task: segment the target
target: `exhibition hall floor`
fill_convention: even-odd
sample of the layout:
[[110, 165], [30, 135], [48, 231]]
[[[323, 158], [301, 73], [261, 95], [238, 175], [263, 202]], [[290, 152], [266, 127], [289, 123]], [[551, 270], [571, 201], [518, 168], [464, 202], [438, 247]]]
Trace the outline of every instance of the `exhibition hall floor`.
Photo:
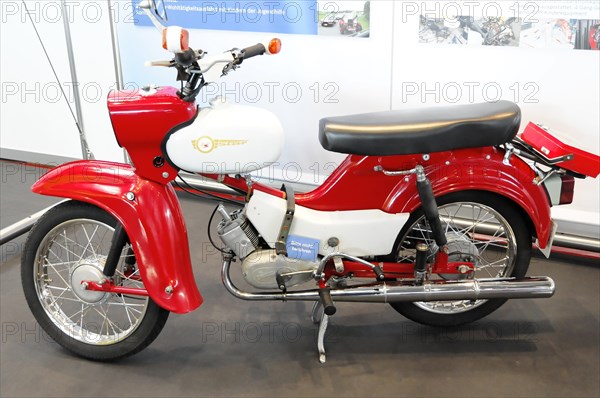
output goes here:
[[[311, 303], [247, 302], [236, 299], [223, 288], [220, 278], [221, 259], [207, 243], [206, 224], [214, 203], [181, 195], [181, 200], [187, 223], [196, 280], [205, 302], [197, 311], [186, 315], [171, 315], [160, 336], [146, 349], [135, 356], [116, 363], [95, 363], [75, 357], [50, 340], [38, 327], [25, 302], [20, 281], [20, 254], [24, 236], [1, 247], [0, 274], [0, 319], [2, 327], [0, 358], [0, 396], [5, 397], [183, 397], [196, 396], [243, 397], [406, 396], [481, 397], [600, 397], [600, 268], [596, 262], [574, 258], [546, 259], [535, 255], [528, 275], [548, 275], [556, 280], [557, 290], [554, 298], [535, 300], [512, 300], [484, 320], [459, 328], [436, 329], [419, 325], [404, 318], [387, 305], [338, 303], [338, 312], [332, 317], [326, 340], [327, 364], [319, 364], [316, 343], [317, 326], [309, 320]], [[39, 174], [36, 169], [0, 162], [2, 169], [1, 196], [1, 228], [54, 203], [54, 199], [34, 196], [28, 190]]]

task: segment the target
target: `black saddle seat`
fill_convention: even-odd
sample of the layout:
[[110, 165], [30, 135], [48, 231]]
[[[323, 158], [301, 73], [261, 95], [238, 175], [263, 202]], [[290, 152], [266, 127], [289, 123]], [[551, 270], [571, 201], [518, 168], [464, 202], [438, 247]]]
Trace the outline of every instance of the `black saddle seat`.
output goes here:
[[487, 103], [391, 111], [325, 118], [321, 120], [319, 138], [322, 145], [326, 150], [348, 154], [381, 156], [439, 152], [455, 149], [501, 145], [512, 140], [517, 133], [520, 125], [521, 115], [520, 109], [514, 102], [500, 101], [495, 103]]

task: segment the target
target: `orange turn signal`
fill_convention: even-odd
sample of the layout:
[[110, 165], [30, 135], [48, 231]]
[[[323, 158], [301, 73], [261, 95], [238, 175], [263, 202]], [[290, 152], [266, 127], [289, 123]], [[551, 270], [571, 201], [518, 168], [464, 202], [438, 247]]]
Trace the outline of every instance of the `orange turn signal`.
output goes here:
[[269, 42], [268, 49], [269, 54], [276, 54], [280, 52], [281, 50], [282, 43], [280, 39], [276, 38], [274, 38]]
[[180, 40], [181, 50], [183, 51], [187, 51], [189, 48], [189, 31], [185, 29], [182, 29], [181, 32], [181, 36]]
[[167, 29], [163, 29], [162, 34], [162, 48], [166, 50], [168, 50], [167, 39]]
[[[189, 48], [189, 31], [176, 27], [169, 27], [171, 28], [164, 29], [162, 33], [162, 47], [166, 50], [177, 52], [183, 51], [187, 51]], [[179, 42], [176, 40], [177, 30], [180, 30]]]

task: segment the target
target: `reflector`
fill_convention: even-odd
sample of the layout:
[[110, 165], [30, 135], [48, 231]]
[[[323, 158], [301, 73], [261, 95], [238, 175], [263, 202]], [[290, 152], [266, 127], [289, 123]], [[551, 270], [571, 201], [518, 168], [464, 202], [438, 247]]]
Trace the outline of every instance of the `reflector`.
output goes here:
[[559, 205], [571, 204], [573, 202], [574, 192], [575, 180], [574, 176], [564, 175], [561, 177], [562, 183], [561, 187], [560, 200]]

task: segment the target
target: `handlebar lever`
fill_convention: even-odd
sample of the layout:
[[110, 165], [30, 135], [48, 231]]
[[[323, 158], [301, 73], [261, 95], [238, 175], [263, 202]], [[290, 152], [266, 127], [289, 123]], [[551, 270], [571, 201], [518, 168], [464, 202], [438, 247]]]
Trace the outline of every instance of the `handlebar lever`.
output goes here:
[[150, 67], [158, 66], [163, 67], [173, 67], [175, 64], [173, 60], [157, 60], [153, 61], [147, 61], [145, 62], [145, 66]]

